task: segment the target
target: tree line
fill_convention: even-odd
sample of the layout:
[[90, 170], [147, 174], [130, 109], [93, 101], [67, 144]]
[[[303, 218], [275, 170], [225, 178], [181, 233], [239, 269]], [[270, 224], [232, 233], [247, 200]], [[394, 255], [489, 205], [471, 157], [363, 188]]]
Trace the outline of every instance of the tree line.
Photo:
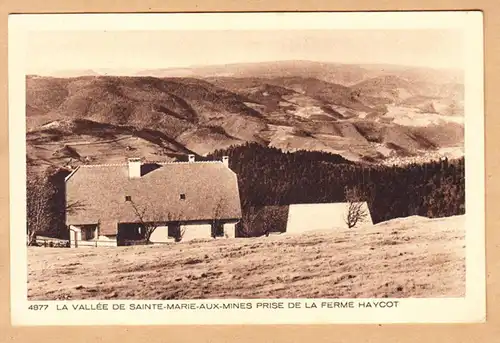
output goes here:
[[253, 143], [248, 143], [244, 145], [216, 151], [206, 159], [220, 158], [225, 155], [229, 156], [230, 169], [237, 173], [243, 209], [254, 207], [274, 206], [305, 203], [346, 202], [346, 189], [357, 189], [366, 197], [372, 218], [375, 223], [395, 218], [416, 215], [432, 217], [440, 217], [463, 214], [465, 210], [465, 187], [464, 158], [450, 160], [446, 159], [420, 164], [411, 164], [403, 166], [389, 166], [355, 163], [345, 160], [341, 156], [329, 153], [301, 151], [293, 152], [284, 152], [279, 149], [263, 146]]

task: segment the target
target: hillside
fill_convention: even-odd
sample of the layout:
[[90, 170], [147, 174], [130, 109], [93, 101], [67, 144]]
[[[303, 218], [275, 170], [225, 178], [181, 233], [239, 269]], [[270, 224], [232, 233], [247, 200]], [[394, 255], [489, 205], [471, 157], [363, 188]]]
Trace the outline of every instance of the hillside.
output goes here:
[[[463, 85], [449, 74], [411, 69], [344, 65], [297, 61], [226, 66], [224, 76], [220, 66], [193, 68], [184, 77], [177, 77], [174, 70], [140, 72], [141, 76], [84, 76], [65, 78], [28, 76], [26, 80], [26, 107], [28, 158], [34, 164], [54, 164], [98, 162], [111, 163], [122, 161], [124, 156], [139, 155], [153, 160], [166, 159], [190, 152], [203, 156], [215, 150], [251, 142], [291, 151], [303, 149], [339, 154], [353, 161], [402, 163], [409, 158], [451, 154], [454, 158], [463, 154]], [[66, 157], [67, 146], [74, 152]], [[77, 128], [77, 131], [61, 129], [65, 127]]]
[[33, 300], [127, 299], [268, 298], [353, 298], [462, 297], [465, 293], [465, 248], [464, 215], [440, 219], [428, 219], [421, 217], [401, 218], [359, 230], [335, 230], [296, 235], [280, 235], [265, 237], [178, 243], [159, 246], [144, 246], [109, 248], [72, 249], [56, 248], [28, 248], [28, 299]]
[[418, 94], [423, 93], [414, 84], [398, 76], [389, 75], [387, 76], [381, 76], [368, 79], [352, 86], [353, 89], [361, 94], [369, 96], [380, 96], [387, 99], [390, 103], [401, 99], [405, 99]]

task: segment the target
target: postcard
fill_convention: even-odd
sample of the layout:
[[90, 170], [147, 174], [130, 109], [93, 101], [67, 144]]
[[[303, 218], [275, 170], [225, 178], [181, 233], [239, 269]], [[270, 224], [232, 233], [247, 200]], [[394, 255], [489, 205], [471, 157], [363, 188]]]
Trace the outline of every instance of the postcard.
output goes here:
[[323, 324], [402, 323], [465, 323], [486, 321], [485, 279], [483, 20], [481, 11], [411, 12], [177, 13], [151, 14], [31, 14], [9, 16], [9, 106], [11, 238], [11, 314], [13, 325]]

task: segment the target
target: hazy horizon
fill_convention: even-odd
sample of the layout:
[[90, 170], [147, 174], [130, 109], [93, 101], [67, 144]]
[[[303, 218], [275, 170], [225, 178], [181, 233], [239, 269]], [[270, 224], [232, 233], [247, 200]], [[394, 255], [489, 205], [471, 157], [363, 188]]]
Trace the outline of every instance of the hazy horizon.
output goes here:
[[265, 60], [267, 61], [251, 62], [235, 62], [224, 64], [193, 65], [178, 67], [154, 68], [138, 68], [134, 69], [106, 68], [69, 69], [64, 69], [47, 71], [40, 73], [27, 73], [27, 75], [34, 76], [52, 76], [56, 77], [68, 74], [82, 76], [103, 76], [107, 75], [112, 76], [141, 76], [137, 73], [159, 70], [165, 71], [170, 70], [174, 71], [208, 68], [215, 68], [234, 65], [253, 65], [271, 63], [277, 63], [300, 62], [339, 65], [349, 65], [363, 67], [382, 67], [426, 69], [435, 70], [454, 72], [458, 72], [462, 69], [450, 67], [429, 67], [399, 64], [369, 63], [360, 63], [338, 62], [311, 60]]
[[111, 70], [115, 73], [133, 74], [140, 71], [156, 69], [186, 69], [199, 67], [287, 61], [307, 61], [323, 63], [362, 65], [390, 65], [406, 67], [421, 67], [437, 69], [463, 69], [463, 37], [461, 31], [440, 29], [398, 30], [353, 30], [341, 30], [215, 31], [31, 31], [27, 38], [26, 61], [26, 73], [33, 75], [56, 75], [62, 72], [73, 72]]

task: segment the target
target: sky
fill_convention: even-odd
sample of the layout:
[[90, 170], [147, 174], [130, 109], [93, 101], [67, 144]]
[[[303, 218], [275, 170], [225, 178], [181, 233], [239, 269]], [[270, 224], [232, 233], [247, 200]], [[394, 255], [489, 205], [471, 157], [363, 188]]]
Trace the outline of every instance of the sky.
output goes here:
[[448, 29], [374, 30], [318, 30], [188, 31], [30, 31], [27, 37], [26, 64], [27, 74], [48, 74], [59, 71], [76, 70], [92, 70], [110, 68], [123, 71], [225, 64], [288, 60], [305, 60], [327, 62], [362, 64], [390, 64], [438, 68], [463, 68], [463, 40], [462, 31]]

